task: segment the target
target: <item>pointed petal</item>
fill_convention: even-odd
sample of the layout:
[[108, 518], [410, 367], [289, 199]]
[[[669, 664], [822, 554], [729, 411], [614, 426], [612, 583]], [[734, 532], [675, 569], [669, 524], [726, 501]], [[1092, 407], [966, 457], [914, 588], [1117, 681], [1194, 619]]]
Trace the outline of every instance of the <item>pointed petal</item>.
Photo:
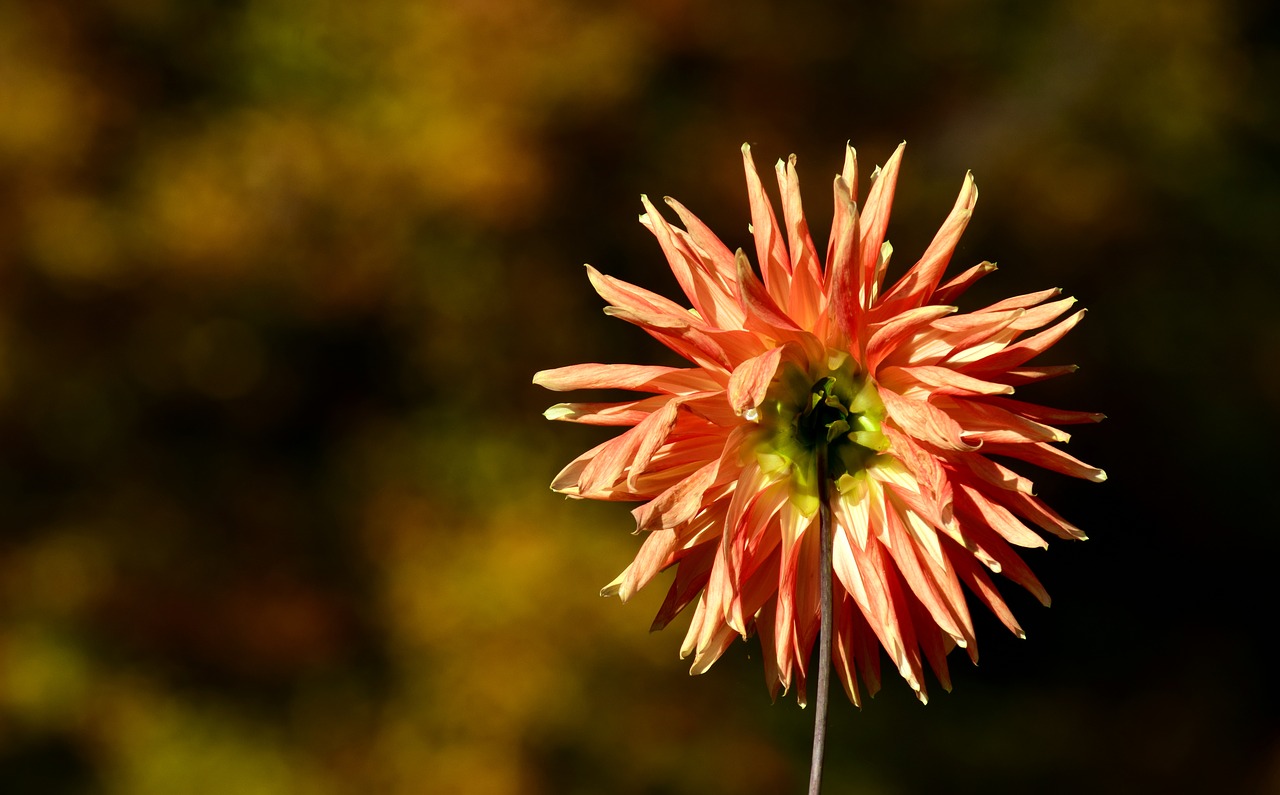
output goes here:
[[646, 196], [642, 195], [641, 200], [646, 212], [640, 221], [654, 233], [682, 290], [699, 315], [713, 322], [718, 318], [717, 301], [713, 291], [718, 289], [713, 281], [705, 276], [700, 257], [685, 246]]
[[978, 313], [985, 313], [1015, 309], [1024, 309], [1032, 307], [1044, 301], [1061, 293], [1060, 288], [1051, 288], [1045, 290], [1004, 299], [978, 310]]
[[1013, 544], [1028, 548], [1047, 548], [1047, 542], [1021, 522], [1008, 510], [984, 496], [980, 491], [966, 484], [961, 484], [956, 493], [957, 507], [965, 522], [981, 522], [994, 530], [1007, 541]]
[[781, 233], [778, 227], [772, 206], [765, 192], [755, 167], [749, 145], [744, 143], [742, 149], [752, 220], [753, 235], [765, 287], [775, 303], [782, 307], [786, 307], [790, 291], [790, 259], [786, 251]]
[[[852, 146], [846, 144], [845, 157], [841, 173], [835, 179], [835, 209], [831, 231], [828, 240], [828, 247], [826, 255], [827, 270], [824, 274], [827, 284], [830, 284], [830, 264], [835, 258], [837, 241], [848, 232], [844, 227], [848, 220], [847, 215], [842, 211], [842, 207], [856, 205], [858, 184], [856, 152]], [[854, 240], [859, 240], [861, 236], [855, 236]]]
[[1005, 444], [997, 443], [984, 446], [984, 452], [991, 455], [1004, 455], [1022, 460], [1058, 473], [1095, 482], [1103, 482], [1108, 479], [1104, 470], [1086, 464], [1058, 448], [1046, 443], [1024, 444]]
[[945, 542], [949, 547], [949, 557], [954, 562], [957, 573], [976, 596], [1006, 627], [1018, 637], [1025, 639], [1026, 635], [990, 579], [971, 557], [963, 552], [954, 541], [947, 538]]
[[865, 363], [868, 370], [875, 374], [880, 364], [918, 331], [945, 316], [955, 312], [956, 308], [952, 306], [926, 306], [906, 311], [889, 320], [874, 331], [866, 345], [865, 356]]
[[887, 389], [881, 389], [879, 393], [888, 415], [903, 431], [916, 439], [946, 449], [966, 451], [975, 450], [976, 446], [969, 443], [962, 437], [962, 429], [951, 417], [926, 401], [907, 399]]
[[815, 248], [801, 201], [798, 176], [795, 166], [796, 158], [793, 153], [784, 164], [780, 159], [775, 168], [782, 200], [783, 211], [791, 259], [791, 288], [787, 303], [789, 315], [803, 328], [812, 328], [820, 314], [824, 297], [822, 289], [822, 275]]
[[642, 392], [654, 392], [668, 394], [680, 394], [698, 391], [710, 391], [718, 388], [717, 382], [700, 368], [683, 368], [619, 364], [603, 364], [587, 363], [540, 371], [534, 375], [533, 383], [554, 391], [568, 391], [580, 389], [619, 389]]
[[[709, 578], [711, 569], [718, 547], [713, 540], [702, 544], [686, 553], [679, 563], [674, 580], [663, 603], [655, 617], [649, 631], [657, 631], [663, 628], [699, 595]], [[603, 591], [601, 595], [611, 595]]]
[[979, 401], [991, 404], [1040, 423], [1062, 425], [1093, 423], [1099, 422], [1107, 417], [1102, 413], [1065, 410], [1047, 407], [1035, 404], [998, 397], [984, 397]]
[[971, 216], [978, 194], [971, 172], [966, 174], [961, 190], [954, 207], [920, 260], [911, 268], [886, 296], [883, 303], [884, 311], [895, 314], [905, 309], [920, 306], [935, 290], [961, 236]]
[[638, 400], [614, 403], [562, 403], [553, 405], [544, 412], [544, 416], [550, 420], [602, 426], [634, 426], [656, 410], [660, 409], [670, 398], [664, 395], [659, 395]]
[[897, 182], [899, 168], [905, 149], [905, 141], [900, 143], [883, 167], [872, 178], [872, 185], [860, 217], [861, 236], [859, 261], [862, 271], [858, 282], [864, 291], [863, 307], [869, 306], [868, 292], [875, 277], [874, 270], [884, 241]]
[[936, 290], [928, 303], [939, 304], [953, 304], [971, 285], [984, 276], [998, 269], [995, 263], [985, 261], [963, 272]]
[[1081, 309], [1064, 320], [1032, 337], [1016, 342], [999, 352], [968, 363], [963, 367], [967, 371], [994, 371], [1018, 367], [1049, 348], [1082, 320], [1087, 310]]
[[944, 366], [923, 365], [906, 367], [892, 366], [879, 368], [877, 381], [892, 390], [907, 397], [925, 399], [929, 395], [986, 395], [1011, 394], [1015, 391], [1010, 385], [981, 380]]
[[938, 395], [931, 401], [935, 406], [948, 414], [965, 432], [966, 438], [985, 443], [1014, 443], [1053, 441], [1064, 442], [1070, 440], [1070, 435], [1054, 427], [1037, 422], [989, 402], [958, 397]]
[[761, 331], [776, 339], [801, 330], [786, 314], [774, 300], [770, 292], [757, 278], [745, 254], [739, 248], [735, 257], [736, 271], [740, 298], [747, 317], [747, 327]]
[[836, 199], [836, 219], [833, 223], [833, 234], [839, 234], [832, 242], [833, 246], [828, 259], [826, 276], [829, 311], [836, 321], [836, 327], [843, 335], [844, 341], [858, 340], [858, 328], [861, 309], [859, 302], [859, 218], [856, 206], [850, 197], [850, 190], [841, 177], [835, 179], [834, 192]]

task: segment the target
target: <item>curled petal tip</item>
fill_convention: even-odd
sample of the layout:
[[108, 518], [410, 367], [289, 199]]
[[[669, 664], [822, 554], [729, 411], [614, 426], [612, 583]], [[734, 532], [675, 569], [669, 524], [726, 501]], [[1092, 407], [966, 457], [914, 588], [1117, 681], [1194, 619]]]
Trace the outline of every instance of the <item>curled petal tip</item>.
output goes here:
[[559, 420], [569, 416], [573, 416], [575, 413], [569, 405], [561, 402], [550, 407], [543, 412], [544, 417], [549, 420]]

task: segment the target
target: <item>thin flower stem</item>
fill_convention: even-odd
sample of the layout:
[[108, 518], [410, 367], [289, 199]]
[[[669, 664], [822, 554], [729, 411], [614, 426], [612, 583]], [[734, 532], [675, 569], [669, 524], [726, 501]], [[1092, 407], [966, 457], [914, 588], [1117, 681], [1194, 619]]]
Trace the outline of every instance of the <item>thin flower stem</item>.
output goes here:
[[808, 795], [818, 795], [821, 791], [831, 671], [831, 648], [833, 629], [832, 528], [827, 471], [827, 454], [826, 445], [819, 445], [817, 464], [820, 530], [820, 631], [818, 661], [818, 679], [815, 703], [815, 722]]

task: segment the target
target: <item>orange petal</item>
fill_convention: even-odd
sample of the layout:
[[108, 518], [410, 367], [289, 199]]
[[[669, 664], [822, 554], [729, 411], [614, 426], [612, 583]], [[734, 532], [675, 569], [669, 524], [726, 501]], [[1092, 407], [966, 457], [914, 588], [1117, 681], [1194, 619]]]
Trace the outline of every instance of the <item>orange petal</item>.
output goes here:
[[964, 582], [983, 604], [1012, 632], [1020, 638], [1026, 638], [1025, 634], [990, 579], [975, 562], [972, 557], [964, 553], [956, 543], [947, 538], [946, 543], [956, 553], [950, 556], [955, 564], [957, 572]]
[[544, 416], [549, 420], [572, 422], [589, 425], [612, 426], [634, 426], [669, 400], [669, 396], [654, 396], [638, 400], [613, 403], [562, 403], [553, 405], [544, 412]]
[[780, 159], [775, 168], [782, 200], [783, 211], [791, 257], [791, 286], [787, 304], [789, 315], [794, 318], [801, 327], [812, 329], [820, 316], [825, 298], [822, 288], [822, 275], [816, 252], [800, 197], [798, 176], [795, 166], [796, 158], [793, 153], [784, 164]]
[[634, 391], [674, 394], [717, 389], [717, 383], [701, 368], [683, 368], [621, 364], [603, 364], [587, 363], [540, 371], [534, 375], [533, 383], [554, 391], [568, 391], [580, 389], [620, 389]]
[[1047, 548], [1047, 542], [1027, 527], [1005, 508], [982, 495], [977, 489], [961, 483], [956, 492], [957, 508], [965, 522], [981, 522], [996, 531], [999, 535], [1012, 544], [1029, 548]]
[[916, 439], [947, 449], [969, 451], [977, 448], [962, 438], [962, 429], [951, 417], [926, 401], [907, 399], [887, 389], [880, 391], [880, 396], [885, 406], [888, 416], [905, 432]]
[[641, 200], [646, 212], [641, 218], [641, 222], [654, 233], [682, 290], [693, 306], [703, 318], [713, 323], [719, 319], [718, 306], [727, 297], [714, 281], [706, 278], [701, 258], [678, 237], [646, 196], [642, 195]]
[[871, 178], [872, 184], [864, 207], [860, 216], [860, 267], [859, 284], [863, 292], [863, 307], [869, 306], [869, 299], [876, 266], [884, 240], [894, 197], [900, 164], [905, 150], [905, 142], [901, 142], [881, 169], [876, 169]]
[[726, 286], [732, 284], [734, 279], [733, 258], [732, 253], [719, 237], [696, 216], [674, 198], [664, 196], [664, 202], [670, 206], [679, 216], [696, 248], [709, 258], [705, 261], [714, 266], [708, 272], [717, 277], [721, 285]]
[[1087, 310], [1081, 309], [1052, 327], [1031, 337], [1011, 345], [1002, 351], [968, 363], [963, 367], [967, 371], [988, 371], [1015, 368], [1046, 350], [1054, 344], [1083, 319]]
[[[877, 381], [893, 391], [906, 395], [913, 390], [922, 394], [951, 395], [984, 395], [1011, 394], [1015, 391], [1011, 386], [975, 378], [948, 367], [928, 365], [902, 367], [892, 366], [880, 368], [877, 375]], [[916, 393], [909, 397], [919, 397]]]
[[882, 303], [883, 310], [895, 315], [907, 308], [919, 307], [934, 292], [958, 242], [971, 216], [978, 194], [971, 172], [966, 175], [955, 205], [921, 258], [888, 293]]
[[934, 304], [953, 304], [971, 285], [984, 276], [997, 270], [996, 264], [984, 261], [963, 272], [936, 290], [928, 302]]
[[887, 321], [874, 331], [866, 345], [865, 367], [874, 374], [881, 362], [918, 331], [941, 318], [955, 312], [957, 308], [950, 306], [927, 306], [906, 311]]
[[799, 328], [774, 300], [770, 292], [757, 278], [745, 254], [739, 249], [736, 254], [735, 259], [740, 300], [746, 313], [746, 325], [777, 339], [789, 332], [799, 332]]
[[837, 177], [834, 186], [836, 201], [836, 218], [833, 224], [833, 233], [832, 248], [828, 258], [826, 276], [829, 310], [845, 340], [851, 341], [859, 339], [858, 326], [862, 314], [859, 297], [860, 287], [858, 282], [860, 271], [859, 218], [856, 206], [850, 196], [850, 190], [841, 177]]
[[1004, 455], [1019, 459], [1058, 473], [1095, 482], [1103, 482], [1108, 478], [1104, 470], [1088, 465], [1054, 446], [1044, 443], [1033, 444], [991, 444], [983, 449], [990, 455]]
[[754, 164], [749, 145], [744, 143], [742, 149], [752, 220], [752, 230], [765, 287], [775, 303], [785, 308], [790, 292], [790, 261], [779, 230], [771, 203], [766, 195]]
[[1038, 422], [1049, 424], [1074, 424], [1097, 423], [1106, 418], [1104, 414], [1093, 412], [1084, 412], [1058, 409], [1000, 397], [982, 397], [980, 401], [995, 405]]
[[1061, 293], [1060, 288], [1052, 288], [1041, 291], [1016, 296], [996, 302], [977, 311], [979, 313], [986, 313], [1020, 308], [1025, 309], [1036, 305], [1049, 298]]
[[743, 362], [735, 368], [730, 379], [727, 394], [729, 403], [734, 412], [740, 415], [758, 406], [763, 402], [770, 384], [776, 375], [783, 351], [782, 347], [775, 347], [758, 356]]

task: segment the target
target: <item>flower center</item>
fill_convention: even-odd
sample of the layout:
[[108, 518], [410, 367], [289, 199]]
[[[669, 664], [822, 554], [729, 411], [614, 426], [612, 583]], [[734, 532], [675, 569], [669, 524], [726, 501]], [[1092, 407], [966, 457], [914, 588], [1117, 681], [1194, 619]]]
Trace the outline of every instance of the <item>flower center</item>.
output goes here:
[[818, 457], [825, 456], [827, 481], [835, 482], [863, 471], [872, 458], [888, 449], [889, 441], [881, 431], [885, 413], [874, 384], [857, 369], [848, 357], [841, 357], [840, 361], [818, 373], [806, 372], [793, 365], [785, 365], [763, 403], [754, 411], [757, 417], [743, 416], [758, 423], [760, 430], [755, 440], [757, 457], [764, 471], [781, 475], [788, 470], [792, 481], [792, 501], [808, 516], [818, 508]]

